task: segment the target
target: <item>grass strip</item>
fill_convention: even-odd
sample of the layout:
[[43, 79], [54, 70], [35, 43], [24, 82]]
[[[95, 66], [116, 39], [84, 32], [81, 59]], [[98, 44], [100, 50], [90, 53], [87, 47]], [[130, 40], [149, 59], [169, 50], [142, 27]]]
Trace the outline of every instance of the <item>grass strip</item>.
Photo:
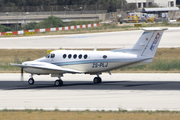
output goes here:
[[180, 112], [160, 111], [154, 111], [156, 112], [148, 111], [140, 111], [124, 112], [120, 111], [116, 112], [110, 111], [109, 112], [99, 111], [92, 112], [88, 111], [65, 111], [67, 112], [59, 111], [51, 111], [37, 110], [33, 110], [17, 111], [13, 110], [15, 111], [0, 111], [0, 119], [3, 120], [179, 120], [180, 116]]

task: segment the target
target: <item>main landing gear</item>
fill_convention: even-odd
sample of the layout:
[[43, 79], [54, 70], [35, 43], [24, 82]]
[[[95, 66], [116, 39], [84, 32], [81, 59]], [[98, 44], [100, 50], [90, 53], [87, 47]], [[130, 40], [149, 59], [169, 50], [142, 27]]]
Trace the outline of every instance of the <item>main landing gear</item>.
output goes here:
[[98, 73], [97, 75], [98, 76], [93, 79], [94, 84], [97, 84], [102, 82], [101, 76], [100, 78]]
[[63, 77], [63, 75], [59, 75], [58, 78], [59, 79], [54, 82], [55, 87], [56, 86], [62, 86], [63, 85], [63, 81], [62, 81], [61, 77]]

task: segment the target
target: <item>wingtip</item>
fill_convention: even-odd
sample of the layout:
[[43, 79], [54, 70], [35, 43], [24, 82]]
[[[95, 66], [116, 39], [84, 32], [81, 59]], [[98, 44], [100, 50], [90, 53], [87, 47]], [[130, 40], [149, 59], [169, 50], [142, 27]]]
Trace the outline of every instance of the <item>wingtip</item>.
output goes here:
[[9, 65], [13, 65], [13, 63], [9, 63]]
[[147, 28], [142, 28], [142, 30], [147, 31], [161, 31], [168, 30], [168, 28], [164, 28], [154, 27], [149, 27]]

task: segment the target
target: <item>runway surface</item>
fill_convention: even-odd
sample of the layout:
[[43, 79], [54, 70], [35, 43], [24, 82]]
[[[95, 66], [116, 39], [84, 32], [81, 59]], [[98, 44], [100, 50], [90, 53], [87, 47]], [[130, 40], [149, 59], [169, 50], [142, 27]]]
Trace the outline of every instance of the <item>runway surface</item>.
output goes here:
[[120, 109], [133, 110], [180, 110], [180, 74], [173, 73], [172, 75], [167, 73], [163, 74], [156, 73], [158, 74], [131, 74], [123, 73], [121, 74], [112, 74], [114, 75], [105, 74], [101, 75], [104, 83], [98, 84], [93, 84], [92, 80], [94, 76], [86, 75], [75, 75], [67, 74], [62, 78], [64, 82], [64, 86], [60, 87], [55, 87], [53, 84], [57, 78], [52, 78], [49, 76], [33, 76], [36, 81], [34, 85], [28, 85], [27, 80], [29, 75], [25, 73], [24, 81], [20, 81], [20, 74], [0, 74], [0, 109], [36, 109], [53, 110], [57, 109], [62, 110], [116, 110], [116, 111]]
[[[69, 48], [95, 48], [93, 47], [102, 48], [131, 48], [137, 41], [143, 32], [143, 30], [138, 30], [134, 31], [128, 31], [114, 32], [98, 33], [84, 34], [64, 35], [41, 36], [29, 37], [16, 37], [0, 38], [1, 43], [0, 45], [0, 49], [50, 49]], [[168, 30], [164, 32], [164, 33], [161, 41], [159, 47], [166, 47], [171, 48], [176, 47], [180, 47], [180, 40], [179, 42], [180, 34], [180, 30]]]

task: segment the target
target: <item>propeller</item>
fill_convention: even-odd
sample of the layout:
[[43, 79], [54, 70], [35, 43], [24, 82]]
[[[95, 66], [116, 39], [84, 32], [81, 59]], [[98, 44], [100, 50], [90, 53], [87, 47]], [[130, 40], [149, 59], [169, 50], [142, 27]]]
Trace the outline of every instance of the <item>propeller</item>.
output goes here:
[[23, 72], [23, 68], [21, 68], [21, 81], [25, 80], [24, 79]]

